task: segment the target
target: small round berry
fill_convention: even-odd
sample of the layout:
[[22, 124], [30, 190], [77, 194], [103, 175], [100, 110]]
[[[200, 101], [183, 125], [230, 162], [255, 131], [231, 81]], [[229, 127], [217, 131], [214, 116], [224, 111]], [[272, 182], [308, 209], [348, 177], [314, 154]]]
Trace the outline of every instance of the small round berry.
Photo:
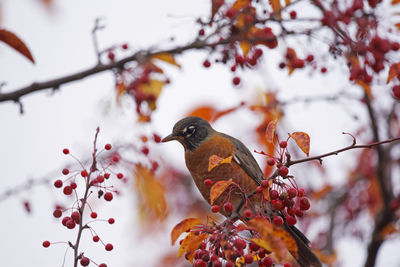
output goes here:
[[304, 188], [299, 188], [297, 191], [297, 196], [299, 197], [303, 197], [305, 195], [305, 191]]
[[274, 190], [270, 190], [269, 194], [272, 201], [273, 200], [274, 200], [278, 198], [279, 196], [279, 195], [278, 191]]
[[293, 207], [295, 203], [293, 199], [289, 198], [288, 198], [284, 200], [284, 205], [289, 208]]
[[270, 187], [269, 186], [269, 181], [267, 180], [263, 180], [261, 183], [261, 187], [266, 188]]
[[302, 210], [297, 209], [296, 212], [296, 216], [299, 217], [303, 217], [304, 213]]
[[63, 182], [61, 180], [57, 180], [54, 182], [54, 186], [57, 188], [61, 188], [63, 186]]
[[282, 210], [284, 207], [284, 205], [282, 201], [278, 199], [273, 200], [271, 201], [272, 207], [276, 210]]
[[278, 227], [282, 226], [283, 224], [283, 220], [281, 216], [274, 216], [273, 219], [273, 224]]
[[80, 213], [78, 211], [74, 211], [71, 215], [71, 217], [77, 224], [79, 221], [80, 217]]
[[281, 192], [281, 194], [279, 195], [279, 199], [284, 200], [288, 198], [288, 193], [285, 191]]
[[121, 45], [122, 49], [127, 50], [128, 49], [128, 45], [129, 44], [125, 43]]
[[111, 144], [106, 144], [105, 146], [105, 150], [111, 150], [112, 146]]
[[245, 263], [247, 264], [251, 264], [253, 261], [253, 255], [251, 254], [246, 254], [244, 257]]
[[320, 73], [326, 73], [327, 72], [327, 68], [326, 67], [322, 67], [320, 71], [322, 72]]
[[62, 174], [64, 175], [68, 175], [69, 173], [69, 169], [65, 168], [62, 170]]
[[204, 29], [200, 29], [199, 31], [199, 35], [202, 36], [205, 34], [205, 30]]
[[287, 213], [292, 216], [295, 216], [296, 215], [296, 211], [297, 209], [296, 208], [292, 206], [293, 207], [287, 208]]
[[100, 183], [104, 182], [104, 176], [100, 175], [96, 178], [96, 180], [99, 184]]
[[115, 58], [115, 54], [111, 51], [109, 51], [107, 55], [109, 59], [113, 61]]
[[104, 177], [105, 179], [109, 179], [110, 177], [110, 173], [104, 173]]
[[210, 179], [206, 179], [205, 181], [204, 179], [204, 184], [207, 186], [211, 186], [213, 183], [214, 182]]
[[260, 247], [256, 244], [252, 242], [249, 244], [250, 251], [251, 250], [252, 251], [256, 251], [260, 249]]
[[303, 210], [308, 210], [310, 208], [310, 204], [308, 199], [306, 197], [302, 197], [299, 202], [300, 204], [300, 209]]
[[283, 177], [286, 177], [287, 176], [289, 171], [287, 167], [285, 166], [281, 166], [278, 170], [278, 174]]
[[66, 223], [66, 227], [69, 229], [74, 229], [76, 224], [74, 220], [73, 219], [69, 219]]
[[282, 148], [286, 148], [287, 146], [287, 142], [285, 141], [281, 141], [279, 144], [280, 147]]
[[216, 259], [217, 260], [212, 261], [212, 267], [222, 267], [222, 262], [220, 260]]
[[207, 267], [207, 263], [201, 259], [197, 259], [194, 264], [195, 267]]
[[245, 217], [249, 218], [252, 217], [253, 214], [251, 210], [247, 209], [244, 211], [244, 213]]
[[147, 147], [143, 147], [141, 150], [142, 153], [147, 156], [149, 153], [149, 148]]
[[279, 65], [279, 68], [282, 69], [286, 67], [286, 64], [283, 62], [282, 61]]
[[293, 198], [296, 197], [297, 193], [296, 189], [292, 188], [290, 188], [287, 190], [288, 196], [289, 198]]
[[72, 189], [76, 189], [77, 188], [77, 184], [75, 182], [71, 182], [70, 186], [71, 186]]
[[211, 207], [211, 211], [215, 213], [219, 212], [220, 210], [220, 206], [216, 205], [214, 205]]
[[295, 217], [291, 216], [287, 216], [286, 219], [286, 223], [291, 226], [295, 225], [297, 221]]
[[273, 166], [275, 163], [275, 159], [271, 158], [270, 157], [267, 161], [267, 163], [269, 166]]
[[241, 80], [239, 77], [234, 77], [232, 81], [235, 86], [236, 84], [236, 86], [240, 84]]
[[234, 267], [235, 265], [233, 262], [229, 261], [227, 263], [226, 261], [225, 267]]
[[113, 245], [110, 243], [108, 243], [108, 245], [107, 243], [105, 247], [106, 251], [111, 251], [113, 249]]
[[118, 179], [121, 179], [125, 176], [121, 173], [118, 173], [117, 176]]
[[103, 263], [98, 266], [100, 267], [106, 267], [108, 266], [104, 263]]
[[91, 212], [90, 216], [92, 217], [90, 218], [96, 219], [98, 215], [96, 212]]
[[310, 54], [310, 55], [307, 56], [306, 59], [307, 62], [312, 62], [314, 60], [314, 56]]
[[65, 154], [66, 155], [70, 153], [69, 150], [70, 149], [64, 148], [63, 150], [63, 154]]
[[71, 195], [72, 194], [72, 190], [73, 190], [71, 186], [65, 186], [63, 190], [63, 193], [66, 195]]
[[53, 213], [53, 216], [56, 218], [60, 218], [62, 216], [62, 212], [61, 209], [55, 209]]
[[159, 143], [161, 142], [161, 138], [157, 133], [156, 135], [154, 132], [153, 137], [154, 142]]
[[296, 19], [297, 15], [296, 11], [291, 11], [290, 14], [290, 18], [292, 19]]
[[293, 265], [291, 263], [287, 262], [282, 266], [285, 267], [290, 267]]
[[48, 248], [50, 246], [50, 242], [46, 240], [47, 241], [45, 241], [42, 243], [43, 247]]
[[203, 63], [203, 65], [205, 68], [209, 68], [211, 66], [211, 62], [209, 60], [205, 60]]
[[115, 223], [115, 219], [113, 218], [109, 218], [108, 221], [109, 224], [114, 224]]
[[238, 250], [242, 250], [246, 248], [247, 244], [243, 239], [235, 239], [233, 244]]
[[93, 240], [94, 242], [98, 242], [100, 240], [99, 236], [95, 235], [94, 237], [93, 235]]
[[80, 261], [80, 264], [83, 266], [88, 266], [90, 262], [89, 258], [88, 258], [84, 256], [83, 256]]
[[256, 187], [256, 192], [258, 193], [262, 193], [263, 189], [263, 187], [259, 186]]
[[72, 219], [68, 216], [67, 216], [62, 219], [62, 223], [65, 227], [66, 226], [68, 221]]
[[88, 176], [88, 172], [86, 170], [82, 170], [84, 171], [81, 171], [81, 176], [83, 177], [87, 177]]
[[110, 192], [106, 192], [104, 195], [104, 199], [107, 201], [112, 201], [113, 197], [113, 194]]
[[267, 256], [269, 257], [265, 257], [263, 260], [263, 264], [267, 267], [271, 267], [273, 265], [273, 261], [271, 257]]
[[233, 206], [231, 202], [226, 202], [224, 205], [224, 209], [227, 213], [231, 213], [233, 210]]

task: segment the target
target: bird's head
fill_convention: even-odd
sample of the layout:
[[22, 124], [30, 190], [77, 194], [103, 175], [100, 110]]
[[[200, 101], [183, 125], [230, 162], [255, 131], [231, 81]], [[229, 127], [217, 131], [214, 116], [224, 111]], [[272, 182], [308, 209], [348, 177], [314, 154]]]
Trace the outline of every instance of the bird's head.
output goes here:
[[192, 116], [184, 118], [179, 121], [174, 125], [172, 133], [164, 138], [161, 142], [167, 142], [172, 140], [176, 140], [180, 142], [184, 146], [185, 150], [193, 151], [214, 131], [210, 124], [205, 120], [199, 117]]

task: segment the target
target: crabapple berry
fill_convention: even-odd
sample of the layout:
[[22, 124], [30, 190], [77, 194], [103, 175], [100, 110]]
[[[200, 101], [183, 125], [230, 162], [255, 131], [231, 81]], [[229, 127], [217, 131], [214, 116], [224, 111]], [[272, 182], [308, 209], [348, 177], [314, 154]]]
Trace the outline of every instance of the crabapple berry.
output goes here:
[[273, 223], [275, 226], [279, 226], [278, 227], [283, 225], [283, 220], [281, 216], [274, 216], [273, 219]]
[[211, 211], [215, 213], [219, 212], [220, 208], [220, 206], [216, 205], [214, 205], [211, 207]]
[[233, 206], [231, 202], [226, 202], [224, 205], [224, 209], [227, 213], [231, 213], [233, 210]]
[[207, 186], [211, 186], [213, 182], [212, 181], [211, 179], [206, 179], [204, 182], [205, 185]]
[[65, 167], [62, 171], [63, 176], [64, 175], [68, 175], [69, 174], [69, 170], [66, 168]]
[[232, 81], [235, 86], [236, 84], [236, 86], [240, 84], [241, 80], [239, 77], [234, 77]]
[[270, 157], [267, 161], [267, 163], [269, 166], [273, 166], [275, 163], [275, 159], [271, 158]]
[[253, 261], [253, 255], [251, 254], [246, 254], [244, 257], [244, 259], [247, 264], [251, 264]]
[[288, 262], [284, 264], [283, 267], [291, 267], [292, 265], [292, 264]]
[[115, 58], [115, 54], [111, 51], [109, 51], [107, 56], [108, 56], [109, 59], [113, 61]]
[[80, 217], [80, 213], [78, 211], [74, 211], [71, 215], [71, 217], [77, 224], [79, 221]]
[[62, 211], [59, 209], [55, 209], [53, 213], [53, 216], [56, 218], [60, 218], [62, 215]]
[[400, 85], [396, 85], [392, 87], [392, 91], [393, 95], [396, 99], [400, 100]]
[[105, 150], [111, 150], [112, 147], [111, 144], [106, 144], [105, 146]]
[[100, 240], [99, 236], [95, 235], [97, 236], [93, 236], [93, 240], [94, 242], [98, 242]]
[[305, 195], [305, 191], [304, 188], [299, 188], [297, 191], [297, 196], [299, 197], [303, 197]]
[[288, 196], [289, 198], [293, 198], [296, 197], [297, 193], [296, 189], [292, 188], [290, 188], [287, 190]]
[[67, 216], [62, 219], [62, 223], [65, 227], [68, 220], [69, 221], [71, 218], [68, 216]]
[[65, 186], [63, 190], [63, 193], [66, 195], [71, 195], [72, 194], [72, 190], [73, 190], [71, 186]]
[[66, 223], [66, 227], [69, 229], [74, 229], [76, 224], [74, 220], [70, 218]]
[[308, 199], [306, 197], [302, 197], [299, 202], [300, 202], [300, 209], [303, 210], [308, 210], [310, 208], [310, 204]]
[[122, 44], [121, 48], [122, 46], [122, 50], [123, 48], [124, 50], [128, 49], [128, 45], [129, 44], [126, 43]]
[[265, 257], [263, 260], [263, 264], [267, 267], [271, 267], [273, 263], [273, 262], [272, 258], [268, 256], [269, 257]]
[[46, 242], [45, 240], [42, 244], [44, 248], [45, 247], [46, 248], [50, 246], [50, 242], [46, 240]]
[[114, 218], [109, 218], [108, 221], [109, 224], [114, 224], [115, 220]]
[[247, 209], [244, 211], [244, 213], [245, 217], [249, 218], [252, 217], [253, 214], [251, 210]]
[[249, 246], [250, 250], [255, 251], [259, 250], [260, 247], [256, 244], [254, 243], [250, 243]]
[[104, 195], [104, 199], [107, 201], [112, 201], [113, 197], [113, 194], [110, 192], [106, 192]]
[[286, 177], [287, 176], [289, 171], [287, 167], [285, 166], [281, 166], [278, 170], [278, 174], [283, 177]]
[[110, 173], [104, 173], [104, 178], [107, 179], [110, 177]]
[[291, 226], [295, 225], [297, 221], [295, 217], [291, 216], [287, 216], [286, 219], [286, 223]]
[[246, 244], [247, 245], [245, 241], [241, 239], [235, 239], [234, 241], [234, 245], [238, 250], [242, 250], [246, 248]]
[[108, 245], [107, 243], [105, 247], [106, 251], [111, 251], [113, 249], [113, 245], [110, 243], [108, 243]]
[[261, 186], [264, 188], [268, 188], [269, 184], [269, 181], [268, 180], [264, 180], [261, 182]]
[[282, 148], [286, 148], [287, 146], [287, 142], [285, 141], [281, 141], [279, 144], [280, 147]]
[[209, 60], [205, 60], [203, 63], [203, 65], [205, 68], [209, 68], [211, 65], [210, 61]]
[[63, 186], [63, 182], [61, 180], [57, 180], [54, 182], [54, 186], [57, 188], [61, 188]]
[[292, 19], [296, 19], [297, 15], [296, 11], [291, 11], [290, 14], [290, 18]]
[[123, 174], [122, 173], [118, 173], [117, 176], [118, 179], [122, 179], [123, 178]]
[[75, 182], [71, 182], [70, 186], [71, 186], [72, 189], [76, 189], [77, 188], [77, 184]]
[[90, 262], [89, 258], [83, 256], [80, 261], [80, 264], [83, 266], [88, 266]]
[[107, 265], [103, 263], [98, 266], [100, 267], [107, 267]]
[[207, 263], [201, 259], [197, 259], [194, 264], [195, 267], [207, 267]]
[[272, 200], [276, 199], [280, 196], [279, 195], [278, 191], [274, 190], [270, 190], [269, 194], [271, 199]]
[[90, 214], [91, 218], [96, 219], [98, 215], [96, 212], [91, 212], [91, 216]]
[[272, 207], [276, 210], [280, 210], [284, 208], [284, 205], [282, 201], [278, 199], [273, 200], [271, 201]]
[[87, 177], [88, 176], [88, 172], [86, 170], [82, 170], [84, 171], [81, 171], [81, 176], [83, 177]]
[[63, 154], [67, 155], [68, 153], [69, 155], [69, 149], [65, 148], [63, 150]]
[[304, 214], [305, 213], [301, 210], [297, 209], [296, 212], [296, 216], [298, 217], [302, 217]]

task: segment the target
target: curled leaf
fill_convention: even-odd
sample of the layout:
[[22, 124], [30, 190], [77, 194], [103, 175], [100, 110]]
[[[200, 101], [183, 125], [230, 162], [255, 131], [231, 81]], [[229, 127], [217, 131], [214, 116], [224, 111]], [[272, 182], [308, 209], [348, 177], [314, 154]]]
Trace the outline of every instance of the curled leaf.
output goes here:
[[161, 54], [157, 54], [152, 57], [153, 59], [157, 59], [168, 63], [174, 65], [179, 68], [181, 68], [181, 66], [180, 64], [176, 62], [174, 55], [173, 55], [169, 53], [159, 53]]
[[163, 87], [166, 83], [167, 82], [155, 79], [151, 79], [148, 83], [139, 84], [138, 89], [143, 95], [148, 96], [153, 96], [147, 100], [146, 100], [151, 110], [155, 110], [156, 108], [156, 101], [158, 98], [161, 92]]
[[195, 226], [200, 224], [201, 222], [199, 219], [195, 218], [186, 218], [175, 226], [171, 232], [171, 245], [175, 245], [174, 244], [181, 234], [189, 230]]
[[264, 249], [268, 251], [272, 251], [272, 250], [269, 244], [264, 240], [260, 238], [252, 238], [251, 241], [259, 246]]
[[216, 155], [211, 155], [209, 159], [209, 163], [208, 172], [209, 172], [214, 168], [222, 164], [227, 163], [231, 163], [232, 159], [232, 156], [230, 156], [226, 158], [222, 158]]
[[277, 120], [275, 119], [276, 120], [271, 120], [268, 124], [266, 130], [266, 138], [267, 142], [271, 143], [272, 144], [274, 140], [275, 133]]
[[187, 253], [188, 260], [192, 263], [193, 263], [194, 253], [199, 247], [202, 241], [208, 237], [208, 235], [206, 234], [197, 234], [197, 236], [194, 232], [190, 232], [182, 242], [178, 252], [178, 257], [180, 257], [184, 254]]
[[289, 135], [296, 143], [300, 148], [307, 156], [307, 157], [309, 156], [310, 146], [310, 138], [308, 134], [304, 132], [295, 132]]
[[[395, 63], [390, 66], [388, 75], [387, 82], [388, 84], [393, 78], [397, 77], [398, 79], [400, 76], [400, 61], [399, 63]], [[400, 24], [399, 25], [400, 27]]]
[[11, 32], [7, 30], [3, 29], [0, 28], [0, 41], [4, 42], [5, 43], [17, 51], [28, 59], [33, 63], [35, 63], [35, 62], [31, 53], [27, 46], [25, 44], [18, 36]]
[[232, 179], [228, 179], [230, 180], [224, 180], [216, 182], [211, 188], [210, 191], [210, 201], [212, 205], [216, 199], [232, 184], [233, 184]]

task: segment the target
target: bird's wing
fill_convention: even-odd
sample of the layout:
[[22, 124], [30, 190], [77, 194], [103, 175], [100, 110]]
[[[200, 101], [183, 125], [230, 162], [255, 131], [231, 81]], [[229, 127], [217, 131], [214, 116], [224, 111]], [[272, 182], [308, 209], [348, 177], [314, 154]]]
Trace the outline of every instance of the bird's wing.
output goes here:
[[239, 140], [231, 136], [224, 134], [221, 133], [224, 137], [229, 139], [234, 144], [236, 149], [234, 153], [233, 158], [238, 165], [242, 167], [245, 172], [246, 172], [259, 186], [264, 179], [265, 181], [265, 178], [262, 171], [252, 154], [246, 146]]

